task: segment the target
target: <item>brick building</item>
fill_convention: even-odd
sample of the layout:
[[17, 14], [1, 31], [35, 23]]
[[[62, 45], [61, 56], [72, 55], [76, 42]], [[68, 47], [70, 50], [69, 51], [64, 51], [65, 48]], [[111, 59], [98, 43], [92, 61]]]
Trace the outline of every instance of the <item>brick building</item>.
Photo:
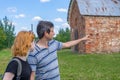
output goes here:
[[93, 40], [94, 41], [89, 43], [83, 42], [79, 43], [79, 45], [74, 46], [72, 49], [72, 51], [76, 51], [80, 53], [107, 53], [116, 52], [120, 52], [120, 0], [71, 0], [69, 5], [68, 16], [68, 23], [70, 24], [71, 28], [71, 40], [75, 40], [76, 39], [81, 38], [86, 35], [88, 34], [92, 35], [90, 36]]

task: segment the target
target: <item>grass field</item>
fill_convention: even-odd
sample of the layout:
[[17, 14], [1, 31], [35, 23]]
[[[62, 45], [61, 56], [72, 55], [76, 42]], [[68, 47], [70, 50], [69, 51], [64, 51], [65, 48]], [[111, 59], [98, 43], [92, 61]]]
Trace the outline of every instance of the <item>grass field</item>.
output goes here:
[[[65, 49], [65, 50], [58, 51], [58, 55], [59, 63], [60, 70], [61, 80], [120, 80], [120, 55], [119, 53], [111, 54], [82, 54], [72, 53], [69, 49]], [[9, 49], [5, 49], [5, 50], [0, 51], [0, 74], [3, 74], [4, 71], [8, 62], [11, 58], [10, 50]]]

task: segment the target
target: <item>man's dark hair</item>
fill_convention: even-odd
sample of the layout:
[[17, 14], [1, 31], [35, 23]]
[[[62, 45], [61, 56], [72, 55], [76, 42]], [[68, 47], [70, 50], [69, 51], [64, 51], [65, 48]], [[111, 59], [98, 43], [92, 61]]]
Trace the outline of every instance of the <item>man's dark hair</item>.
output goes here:
[[37, 26], [37, 34], [39, 39], [40, 39], [44, 36], [44, 32], [50, 33], [50, 29], [54, 27], [54, 24], [52, 22], [46, 21], [39, 21], [38, 25]]

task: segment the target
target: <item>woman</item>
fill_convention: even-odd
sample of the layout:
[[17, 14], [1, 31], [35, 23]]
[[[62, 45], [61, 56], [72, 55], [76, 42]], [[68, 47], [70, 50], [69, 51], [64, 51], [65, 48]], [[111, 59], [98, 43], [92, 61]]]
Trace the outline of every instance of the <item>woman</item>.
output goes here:
[[[14, 60], [15, 58], [19, 59], [19, 60], [21, 63], [22, 67], [22, 71], [20, 76], [20, 80], [30, 80], [31, 70], [31, 69], [27, 61], [26, 60], [28, 53], [30, 50], [32, 46], [32, 42], [33, 42], [35, 36], [32, 32], [26, 31], [22, 31], [20, 32], [19, 32], [14, 41], [14, 43], [11, 50], [12, 50], [13, 58]], [[13, 60], [14, 61], [10, 61], [7, 67], [4, 75], [3, 80], [16, 80], [17, 74], [18, 62]]]

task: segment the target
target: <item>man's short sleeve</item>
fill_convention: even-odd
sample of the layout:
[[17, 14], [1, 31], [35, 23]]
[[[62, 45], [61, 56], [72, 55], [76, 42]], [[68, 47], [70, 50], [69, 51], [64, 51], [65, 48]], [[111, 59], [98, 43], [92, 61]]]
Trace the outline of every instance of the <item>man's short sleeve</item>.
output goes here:
[[28, 55], [28, 56], [27, 60], [32, 70], [32, 71], [36, 71], [37, 61], [36, 57], [33, 55]]
[[63, 45], [62, 44], [64, 43], [57, 41], [56, 40], [57, 46], [57, 50], [61, 50]]

